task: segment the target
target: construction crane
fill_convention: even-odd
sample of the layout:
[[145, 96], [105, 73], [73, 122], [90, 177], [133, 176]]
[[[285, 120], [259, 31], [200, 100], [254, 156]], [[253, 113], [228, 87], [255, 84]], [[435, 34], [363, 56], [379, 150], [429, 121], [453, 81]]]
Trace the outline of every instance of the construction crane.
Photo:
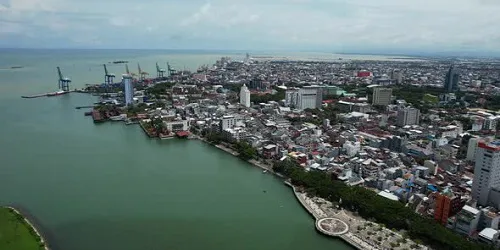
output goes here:
[[138, 62], [139, 81], [141, 81], [141, 82], [145, 80], [145, 76], [148, 75], [149, 75], [149, 73], [142, 71], [140, 66]]
[[105, 72], [105, 87], [106, 87], [113, 84], [113, 79], [115, 78], [115, 74], [111, 73], [109, 73], [107, 69], [106, 64], [103, 64]]
[[156, 63], [157, 77], [158, 78], [164, 78], [164, 75], [166, 71], [165, 69], [159, 67], [158, 63]]
[[170, 65], [167, 61], [167, 66], [169, 75], [171, 76], [176, 74], [176, 70], [170, 66]]
[[57, 69], [59, 77], [58, 85], [60, 90], [68, 92], [69, 90], [69, 83], [72, 81], [68, 78], [63, 76], [61, 72], [60, 67], [57, 67]]

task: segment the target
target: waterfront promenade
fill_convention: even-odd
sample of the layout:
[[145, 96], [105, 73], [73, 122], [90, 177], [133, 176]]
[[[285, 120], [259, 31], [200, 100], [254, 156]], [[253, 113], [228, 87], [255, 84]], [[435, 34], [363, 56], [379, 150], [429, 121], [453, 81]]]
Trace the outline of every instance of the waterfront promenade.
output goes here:
[[318, 197], [309, 197], [306, 193], [300, 192], [289, 181], [284, 183], [293, 189], [294, 194], [299, 202], [315, 219], [315, 225], [317, 230], [325, 235], [340, 238], [354, 247], [361, 250], [377, 250], [392, 249], [396, 250], [409, 249], [416, 249], [427, 250], [427, 247], [418, 244], [404, 237], [400, 234], [375, 223], [367, 221], [360, 217], [354, 215], [346, 210], [334, 208], [333, 203]]

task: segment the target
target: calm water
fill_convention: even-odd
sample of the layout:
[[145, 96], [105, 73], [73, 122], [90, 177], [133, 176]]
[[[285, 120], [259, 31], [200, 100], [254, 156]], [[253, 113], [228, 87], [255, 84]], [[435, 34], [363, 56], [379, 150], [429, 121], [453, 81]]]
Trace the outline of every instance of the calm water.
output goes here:
[[[60, 65], [64, 74], [72, 78], [74, 87], [82, 87], [86, 83], [100, 82], [103, 74], [100, 64], [115, 60], [129, 60], [131, 70], [136, 71], [136, 62], [140, 61], [142, 69], [154, 73], [154, 63], [168, 61], [177, 68], [195, 68], [201, 64], [208, 64], [222, 55], [210, 53], [157, 54], [150, 51], [0, 51], [0, 68], [21, 65], [27, 67], [19, 70], [0, 70], [0, 110], [3, 118], [0, 126], [0, 204], [16, 204], [23, 207], [40, 222], [54, 249], [71, 250], [194, 249], [352, 249], [342, 242], [318, 235], [314, 229], [313, 220], [295, 200], [291, 191], [278, 180], [239, 160], [201, 142], [172, 140], [168, 141], [148, 140], [138, 126], [126, 126], [120, 123], [95, 125], [83, 114], [84, 110], [75, 110], [75, 106], [90, 104], [96, 100], [92, 96], [74, 93], [66, 96], [34, 99], [20, 99], [20, 95], [53, 91], [57, 87], [55, 67]], [[109, 69], [118, 75], [124, 72], [124, 65], [114, 65]]]

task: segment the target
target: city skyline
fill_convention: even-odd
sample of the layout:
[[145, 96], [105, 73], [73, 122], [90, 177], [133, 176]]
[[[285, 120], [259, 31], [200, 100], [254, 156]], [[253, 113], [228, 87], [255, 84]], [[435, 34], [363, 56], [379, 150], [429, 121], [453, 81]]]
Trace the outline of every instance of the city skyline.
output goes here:
[[475, 1], [471, 0], [407, 1], [386, 0], [376, 2], [365, 0], [295, 0], [291, 1], [279, 0], [269, 3], [263, 0], [251, 1], [244, 0], [234, 1], [224, 0], [202, 1], [151, 1], [138, 3], [133, 1], [109, 1], [105, 2], [72, 0], [0, 0], [0, 47], [19, 48], [109, 48], [128, 49], [132, 48], [177, 49], [228, 49], [255, 50], [266, 49], [311, 50], [356, 53], [386, 53], [390, 52], [403, 54], [420, 53], [463, 53], [471, 55], [500, 55], [500, 40], [494, 25], [500, 21], [496, 14], [500, 9], [500, 4], [490, 0]]

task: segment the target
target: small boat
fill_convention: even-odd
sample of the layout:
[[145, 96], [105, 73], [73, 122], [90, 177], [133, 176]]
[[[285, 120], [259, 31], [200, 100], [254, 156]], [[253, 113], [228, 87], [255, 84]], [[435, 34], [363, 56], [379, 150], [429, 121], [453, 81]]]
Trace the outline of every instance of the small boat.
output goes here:
[[128, 63], [128, 61], [120, 60], [118, 60], [116, 61], [111, 62], [114, 64], [119, 64]]
[[10, 69], [19, 69], [23, 68], [23, 66], [11, 66]]
[[263, 170], [263, 173], [267, 173], [267, 170]]

